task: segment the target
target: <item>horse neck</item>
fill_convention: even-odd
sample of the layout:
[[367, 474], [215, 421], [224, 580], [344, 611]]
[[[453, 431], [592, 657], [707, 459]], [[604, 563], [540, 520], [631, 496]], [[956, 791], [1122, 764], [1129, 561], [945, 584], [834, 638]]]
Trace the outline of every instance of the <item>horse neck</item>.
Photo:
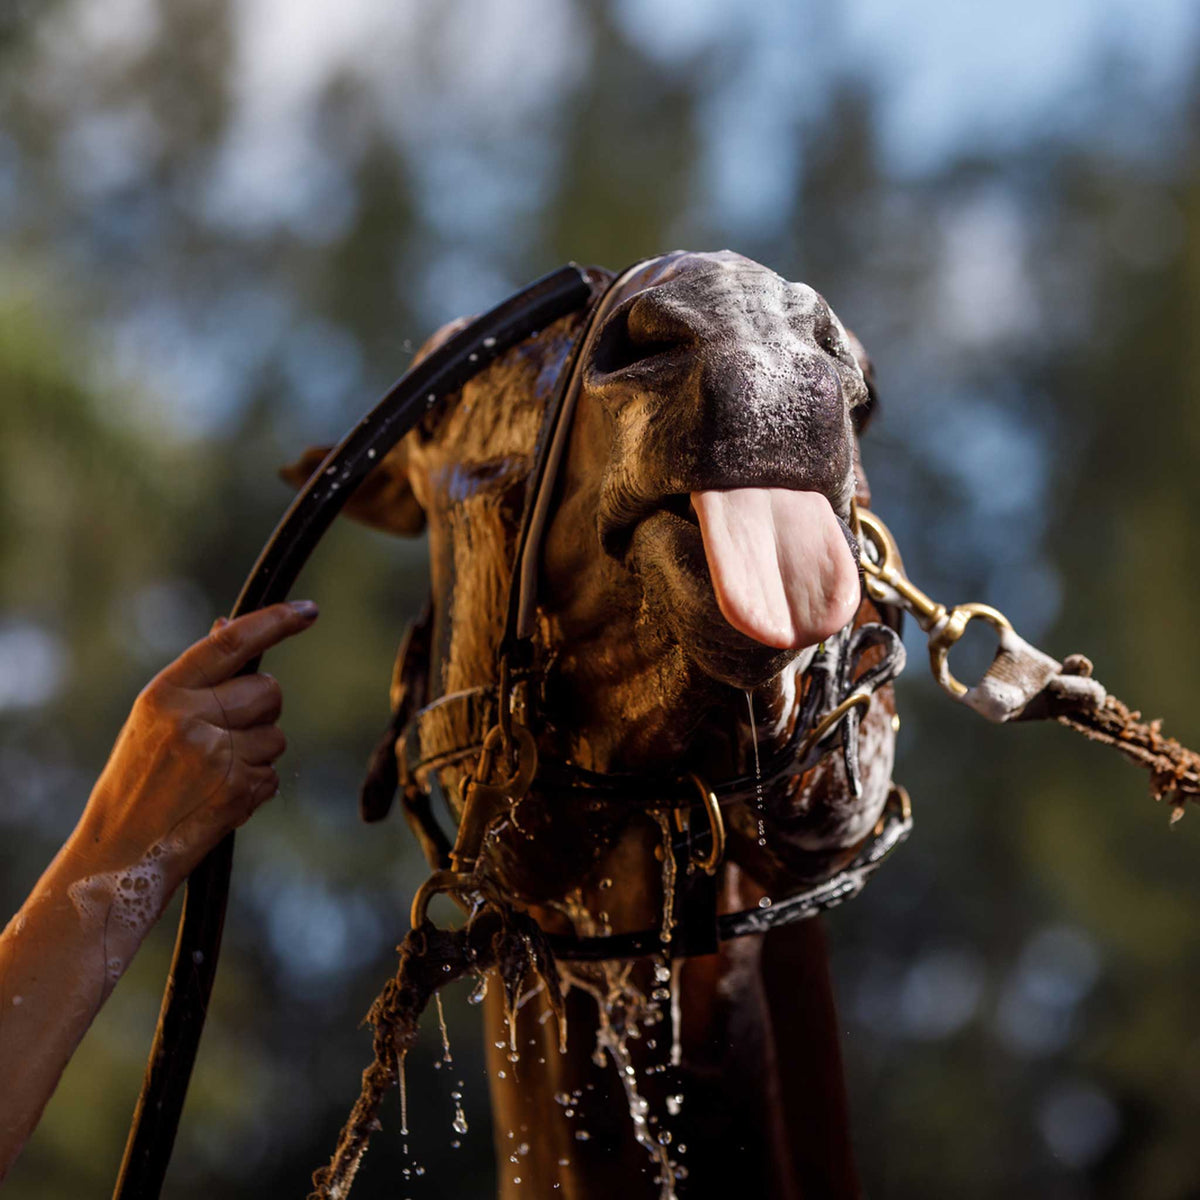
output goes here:
[[[858, 1194], [849, 1145], [836, 1025], [823, 936], [816, 921], [724, 944], [718, 953], [677, 962], [672, 968], [645, 958], [632, 964], [610, 963], [583, 971], [567, 965], [566, 1041], [560, 1048], [558, 1023], [543, 992], [528, 997], [509, 1020], [498, 986], [491, 989], [484, 1009], [496, 1151], [502, 1200], [558, 1195], [578, 1200], [663, 1198], [663, 1172], [688, 1180], [677, 1185], [682, 1200], [724, 1200], [737, 1193], [773, 1200], [798, 1200], [805, 1196], [851, 1197]], [[617, 999], [623, 985], [649, 1002], [635, 1022]]]

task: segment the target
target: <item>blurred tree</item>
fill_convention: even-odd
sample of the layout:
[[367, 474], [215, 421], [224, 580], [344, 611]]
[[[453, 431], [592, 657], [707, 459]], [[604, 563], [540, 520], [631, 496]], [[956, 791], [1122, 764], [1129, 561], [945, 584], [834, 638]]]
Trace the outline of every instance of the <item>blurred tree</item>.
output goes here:
[[[310, 7], [220, 0], [63, 0], [0, 15], [0, 875], [0, 894], [12, 910], [71, 822], [138, 686], [229, 604], [289, 496], [274, 469], [350, 426], [440, 320], [484, 305], [565, 257], [617, 266], [676, 245], [733, 246], [818, 287], [864, 340], [878, 365], [884, 409], [867, 442], [867, 472], [915, 578], [946, 599], [988, 598], [1055, 653], [1090, 652], [1102, 679], [1196, 745], [1200, 732], [1188, 685], [1198, 649], [1189, 576], [1200, 363], [1190, 332], [1200, 281], [1196, 148], [1171, 132], [1194, 125], [1194, 102], [1098, 49], [1094, 77], [1061, 119], [902, 174], [884, 137], [894, 101], [851, 51], [850, 34], [799, 6], [696, 6], [668, 20], [637, 3]], [[915, 794], [918, 832], [866, 895], [831, 918], [863, 1172], [871, 1195], [1175, 1197], [1200, 1189], [1190, 1133], [1200, 1107], [1195, 818], [1170, 833], [1137, 772], [1053, 729], [992, 730], [934, 693], [914, 637], [899, 774]], [[326, 1158], [370, 1046], [357, 1024], [392, 961], [422, 864], [399, 821], [365, 829], [353, 814], [360, 769], [385, 719], [391, 655], [425, 593], [424, 546], [337, 527], [297, 585], [325, 609], [318, 631], [270, 661], [287, 694], [284, 792], [240, 839], [225, 958], [170, 1178], [177, 1197], [303, 1194], [309, 1171]], [[162, 925], [88, 1038], [6, 1189], [13, 1198], [103, 1193], [115, 1174], [173, 939]], [[437, 1034], [412, 1057], [410, 1142], [425, 1169], [413, 1196], [488, 1195], [492, 1171], [477, 1013], [454, 995], [446, 1002], [456, 1066], [434, 1074]], [[392, 1195], [406, 1165], [396, 1136], [379, 1136], [355, 1195]], [[452, 1149], [450, 1087], [462, 1078], [472, 1132]]]

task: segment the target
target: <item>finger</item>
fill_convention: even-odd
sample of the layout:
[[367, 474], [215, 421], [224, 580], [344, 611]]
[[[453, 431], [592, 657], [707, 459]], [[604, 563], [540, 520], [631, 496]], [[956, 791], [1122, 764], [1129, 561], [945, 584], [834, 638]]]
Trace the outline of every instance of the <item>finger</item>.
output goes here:
[[277, 681], [269, 674], [258, 673], [234, 677], [210, 689], [210, 697], [216, 711], [206, 714], [211, 722], [227, 729], [247, 729], [253, 726], [276, 723], [282, 711], [282, 692]]
[[243, 768], [236, 793], [231, 799], [232, 804], [230, 812], [233, 826], [241, 825], [263, 804], [272, 798], [279, 791], [279, 776], [271, 766], [261, 765]]
[[249, 766], [271, 764], [286, 750], [286, 738], [280, 729], [273, 725], [260, 725], [250, 729], [233, 730], [229, 735], [232, 745], [232, 751], [235, 759]]
[[262, 765], [247, 768], [246, 780], [248, 797], [251, 812], [273, 797], [279, 791], [280, 781], [277, 773], [271, 766]]
[[274, 605], [245, 615], [220, 626], [214, 625], [208, 636], [190, 647], [162, 672], [160, 677], [173, 685], [183, 687], [211, 687], [233, 676], [242, 667], [279, 642], [308, 628], [316, 620], [319, 610], [313, 601], [295, 601]]

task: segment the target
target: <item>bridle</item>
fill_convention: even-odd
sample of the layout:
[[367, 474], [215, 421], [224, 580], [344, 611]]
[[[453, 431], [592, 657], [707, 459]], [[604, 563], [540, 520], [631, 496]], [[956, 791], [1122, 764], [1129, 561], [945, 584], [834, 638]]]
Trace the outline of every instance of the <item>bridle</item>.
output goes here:
[[[625, 283], [654, 260], [642, 260], [613, 278], [590, 306], [548, 403], [534, 453], [517, 540], [494, 688], [482, 687], [422, 706], [393, 736], [407, 811], [437, 869], [413, 899], [412, 924], [422, 925], [432, 896], [445, 892], [461, 897], [478, 893], [480, 881], [476, 870], [489, 828], [513, 815], [536, 781], [539, 794], [580, 813], [602, 807], [670, 815], [670, 839], [661, 852], [674, 858], [669, 884], [675, 889], [668, 924], [638, 931], [599, 935], [555, 934], [547, 939], [557, 957], [569, 959], [612, 959], [666, 952], [675, 957], [713, 953], [720, 942], [807, 918], [854, 895], [911, 827], [911, 811], [904, 791], [894, 786], [881, 819], [847, 866], [811, 887], [753, 909], [718, 915], [716, 871], [725, 850], [725, 810], [801, 778], [840, 744], [848, 784], [856, 798], [861, 792], [858, 750], [860, 721], [876, 690], [892, 681], [904, 666], [905, 652], [896, 629], [880, 622], [847, 627], [821, 645], [806, 673], [806, 690], [790, 737], [760, 771], [709, 785], [697, 776], [601, 774], [569, 762], [540, 759], [532, 728], [537, 720], [539, 673], [534, 638], [538, 568], [557, 477], [566, 451], [584, 364]], [[421, 755], [423, 722], [448, 703], [474, 705], [467, 724], [479, 733], [469, 744], [437, 751], [436, 762]], [[476, 764], [461, 784], [461, 813], [453, 845], [433, 818], [433, 779], [441, 768], [476, 757]], [[867, 670], [861, 666], [869, 651], [876, 660]], [[392, 757], [385, 743], [382, 759]]]
[[[529, 720], [537, 567], [555, 481], [566, 447], [581, 365], [618, 285], [645, 264], [640, 262], [603, 287], [599, 276], [572, 264], [540, 279], [461, 329], [404, 375], [328, 455], [292, 502], [257, 560], [232, 611], [233, 617], [282, 600], [347, 499], [388, 451], [432, 409], [512, 347], [572, 313], [584, 313], [583, 324], [547, 409], [530, 474], [509, 595], [495, 695], [473, 697], [496, 721], [478, 743], [461, 750], [480, 757], [447, 867], [436, 873], [414, 900], [414, 915], [422, 920], [430, 895], [454, 888], [475, 864], [488, 823], [488, 807], [512, 802], [515, 785], [543, 784], [582, 794], [588, 803], [620, 802], [669, 809], [674, 826], [671, 848], [681, 885], [672, 955], [711, 953], [719, 941], [760, 932], [822, 911], [856, 894], [886, 855], [909, 833], [912, 819], [904, 790], [893, 787], [884, 815], [850, 864], [822, 883], [763, 908], [717, 915], [715, 877], [723, 846], [723, 808], [746, 800], [760, 788], [804, 771], [840, 744], [849, 779], [856, 788], [858, 725], [870, 695], [900, 672], [905, 654], [894, 628], [880, 624], [848, 628], [826, 643], [809, 669], [810, 682], [795, 733], [756, 778], [743, 776], [709, 786], [694, 777], [679, 780], [598, 775], [571, 764], [530, 761], [528, 726], [512, 717], [518, 689]], [[230, 833], [191, 875], [151, 1054], [114, 1193], [116, 1200], [153, 1200], [161, 1191], [213, 985], [231, 876], [234, 838]], [[654, 929], [594, 937], [551, 937], [551, 947], [564, 958], [599, 959], [661, 953], [672, 930]], [[497, 785], [480, 775], [496, 755], [515, 764], [514, 777]], [[402, 757], [432, 705], [417, 713], [400, 737]], [[856, 675], [861, 654], [871, 647], [883, 648], [878, 663]], [[408, 784], [426, 775], [432, 764], [415, 761], [406, 766]]]

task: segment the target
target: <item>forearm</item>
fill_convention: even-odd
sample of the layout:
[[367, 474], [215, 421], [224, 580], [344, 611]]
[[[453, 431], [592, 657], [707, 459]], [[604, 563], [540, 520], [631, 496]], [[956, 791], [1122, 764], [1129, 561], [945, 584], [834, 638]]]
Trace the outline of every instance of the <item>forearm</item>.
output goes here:
[[278, 684], [267, 675], [239, 673], [248, 663], [285, 638], [310, 627], [318, 613], [311, 601], [274, 605], [229, 622], [219, 618], [212, 631], [156, 676], [137, 698], [77, 828], [0, 937], [0, 1180], [10, 1167], [41, 1114], [75, 1048], [178, 885], [228, 832], [240, 824], [279, 787], [273, 764], [286, 743], [276, 724], [282, 704]]
[[37, 1122], [75, 1048], [167, 901], [169, 889], [160, 852], [152, 851], [131, 862], [102, 862], [90, 853], [86, 818], [57, 856], [0, 937], [0, 1180], [9, 1168]]

